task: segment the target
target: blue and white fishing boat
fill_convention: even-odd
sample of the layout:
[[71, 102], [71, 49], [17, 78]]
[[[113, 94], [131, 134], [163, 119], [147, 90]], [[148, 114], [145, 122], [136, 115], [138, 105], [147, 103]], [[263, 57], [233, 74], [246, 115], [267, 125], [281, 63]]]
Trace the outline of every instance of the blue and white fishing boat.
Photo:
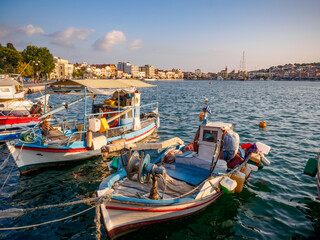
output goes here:
[[[155, 113], [143, 114], [143, 111], [152, 109], [157, 113], [158, 106], [158, 102], [150, 103], [143, 105], [140, 104], [140, 94], [137, 89], [147, 87], [153, 87], [153, 85], [135, 80], [71, 80], [54, 83], [52, 88], [55, 93], [79, 94], [79, 91], [83, 91], [84, 107], [82, 104], [80, 109], [83, 109], [82, 120], [78, 121], [71, 120], [54, 125], [49, 124], [46, 118], [65, 107], [62, 106], [41, 116], [42, 122], [36, 127], [27, 131], [22, 133], [19, 140], [8, 142], [7, 145], [17, 165], [21, 172], [26, 172], [33, 169], [54, 164], [77, 160], [87, 159], [101, 154], [101, 147], [115, 142], [130, 143], [140, 141], [153, 133], [159, 125], [159, 121]], [[97, 95], [113, 96], [111, 98], [99, 104], [94, 103], [94, 96]], [[92, 111], [89, 113], [87, 105], [87, 99], [92, 97]], [[65, 104], [66, 107], [82, 99], [80, 99], [70, 104]]]
[[[120, 157], [114, 159], [111, 165], [116, 171], [102, 181], [96, 196], [110, 195], [109, 200], [101, 205], [101, 213], [104, 225], [109, 237], [113, 239], [132, 231], [145, 226], [181, 218], [195, 213], [207, 207], [216, 200], [224, 193], [241, 192], [245, 179], [250, 176], [251, 171], [257, 171], [260, 164], [262, 156], [266, 159], [260, 151], [252, 147], [246, 151], [240, 148], [237, 134], [233, 132], [233, 125], [229, 123], [217, 122], [209, 122], [205, 120], [197, 132], [193, 146], [196, 150], [190, 151], [190, 146], [181, 145], [180, 141], [168, 140], [172, 144], [164, 143], [158, 143], [126, 145]], [[109, 145], [105, 151], [112, 151], [115, 146]], [[176, 156], [173, 162], [169, 160], [172, 156]], [[235, 145], [237, 149], [229, 148]]]

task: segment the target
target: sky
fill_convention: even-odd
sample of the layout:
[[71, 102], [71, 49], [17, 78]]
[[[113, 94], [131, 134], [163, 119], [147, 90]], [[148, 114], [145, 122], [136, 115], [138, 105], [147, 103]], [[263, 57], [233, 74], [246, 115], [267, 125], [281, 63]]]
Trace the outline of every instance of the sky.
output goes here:
[[217, 72], [228, 66], [228, 71], [240, 69], [240, 63], [244, 51], [245, 61], [245, 69], [251, 71], [289, 63], [301, 63], [320, 62], [320, 0], [314, 0], [182, 0], [122, 0], [118, 1], [102, 0], [85, 1], [59, 0], [50, 1], [30, 0], [0, 0], [0, 42], [4, 47], [10, 41], [20, 52], [30, 44], [39, 47], [47, 47], [54, 56], [69, 60], [71, 63], [108, 64], [126, 61], [134, 65], [142, 66], [148, 64], [160, 69], [168, 69], [177, 68], [183, 71], [194, 71], [199, 68], [204, 72]]

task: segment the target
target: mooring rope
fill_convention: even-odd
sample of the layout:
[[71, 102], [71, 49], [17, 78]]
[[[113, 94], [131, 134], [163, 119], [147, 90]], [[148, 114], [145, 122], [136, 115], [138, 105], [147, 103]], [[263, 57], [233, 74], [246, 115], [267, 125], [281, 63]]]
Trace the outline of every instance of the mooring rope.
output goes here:
[[89, 208], [80, 212], [67, 217], [62, 218], [53, 220], [51, 221], [49, 221], [37, 224], [25, 226], [18, 227], [4, 228], [0, 228], [0, 231], [11, 230], [16, 230], [29, 228], [36, 227], [47, 224], [61, 221], [74, 217], [90, 210], [96, 207], [94, 206], [93, 206]]
[[10, 157], [10, 153], [7, 158], [4, 160], [0, 166], [0, 170], [1, 170], [6, 166], [8, 161]]
[[110, 190], [105, 192], [102, 196], [98, 197], [91, 198], [60, 204], [56, 204], [37, 207], [33, 208], [21, 209], [14, 208], [0, 211], [0, 216], [9, 217], [14, 217], [7, 214], [17, 213], [22, 214], [26, 212], [43, 209], [46, 209], [56, 207], [68, 206], [83, 203], [88, 203], [95, 202], [95, 205], [87, 209], [75, 214], [62, 218], [49, 221], [41, 223], [30, 225], [18, 227], [4, 228], [0, 228], [0, 231], [15, 230], [23, 229], [41, 226], [44, 225], [51, 223], [62, 221], [76, 216], [86, 212], [94, 208], [96, 208], [96, 215], [95, 219], [96, 227], [96, 239], [100, 240], [101, 234], [101, 225], [100, 221], [101, 215], [100, 208], [101, 204], [105, 203], [111, 200], [112, 190]]
[[[0, 194], [2, 191], [2, 190], [4, 187], [11, 174], [12, 171], [15, 165], [14, 164], [11, 168], [11, 169], [4, 182], [0, 190]], [[22, 149], [24, 145], [24, 143], [23, 143], [17, 156], [17, 160], [18, 159], [21, 153]], [[8, 160], [10, 155], [9, 153]]]

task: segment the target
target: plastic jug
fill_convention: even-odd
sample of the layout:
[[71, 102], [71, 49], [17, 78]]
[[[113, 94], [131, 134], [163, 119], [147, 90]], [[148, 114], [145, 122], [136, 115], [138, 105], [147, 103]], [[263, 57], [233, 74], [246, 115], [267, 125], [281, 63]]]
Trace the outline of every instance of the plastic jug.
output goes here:
[[261, 155], [258, 153], [251, 153], [250, 156], [250, 161], [251, 161], [257, 164], [258, 166], [260, 164], [261, 160]]
[[236, 193], [240, 193], [243, 189], [244, 183], [245, 181], [245, 177], [246, 178], [244, 173], [237, 171], [231, 175], [231, 179], [235, 180], [237, 183], [237, 187], [236, 185], [235, 191]]
[[90, 119], [89, 120], [89, 130], [91, 130], [93, 132], [98, 132], [100, 129], [100, 120], [96, 118], [92, 118]]
[[262, 159], [263, 164], [267, 165], [267, 166], [271, 164], [271, 163], [262, 153], [261, 157], [261, 161]]
[[99, 132], [101, 133], [104, 132], [109, 129], [109, 126], [107, 121], [106, 118], [101, 118], [100, 121], [100, 128]]
[[237, 182], [228, 177], [226, 177], [220, 182], [220, 186], [224, 191], [224, 192], [228, 194], [232, 192], [236, 187], [237, 186]]
[[248, 163], [247, 166], [247, 168], [251, 169], [250, 170], [255, 172], [258, 171], [258, 167], [254, 165]]
[[267, 145], [260, 142], [257, 142], [255, 143], [257, 148], [258, 148], [258, 151], [266, 155], [268, 154], [271, 148], [271, 147]]

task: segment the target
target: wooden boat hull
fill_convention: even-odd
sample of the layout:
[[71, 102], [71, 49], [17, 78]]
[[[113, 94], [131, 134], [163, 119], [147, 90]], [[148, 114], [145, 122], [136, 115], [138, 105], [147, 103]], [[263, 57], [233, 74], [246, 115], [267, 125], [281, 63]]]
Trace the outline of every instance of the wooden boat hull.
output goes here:
[[[65, 146], [46, 146], [48, 147], [32, 144], [24, 144], [23, 147], [21, 142], [7, 142], [7, 146], [15, 161], [17, 166], [22, 173], [28, 172], [33, 169], [67, 162], [71, 161], [84, 160], [93, 157], [98, 156], [102, 153], [100, 149], [93, 150], [86, 147], [86, 141], [81, 141], [79, 145], [82, 147], [72, 148], [68, 148]], [[126, 142], [131, 143], [135, 142], [140, 141], [150, 135], [154, 132], [156, 128], [155, 123], [153, 123], [148, 126], [135, 132], [129, 133], [125, 136]]]
[[113, 239], [142, 227], [154, 224], [173, 220], [185, 217], [197, 213], [210, 205], [224, 193], [221, 191], [203, 199], [172, 204], [168, 205], [147, 203], [148, 204], [131, 204], [125, 201], [121, 202], [112, 200], [106, 204], [101, 204], [101, 209], [104, 227], [107, 231], [110, 238]]

